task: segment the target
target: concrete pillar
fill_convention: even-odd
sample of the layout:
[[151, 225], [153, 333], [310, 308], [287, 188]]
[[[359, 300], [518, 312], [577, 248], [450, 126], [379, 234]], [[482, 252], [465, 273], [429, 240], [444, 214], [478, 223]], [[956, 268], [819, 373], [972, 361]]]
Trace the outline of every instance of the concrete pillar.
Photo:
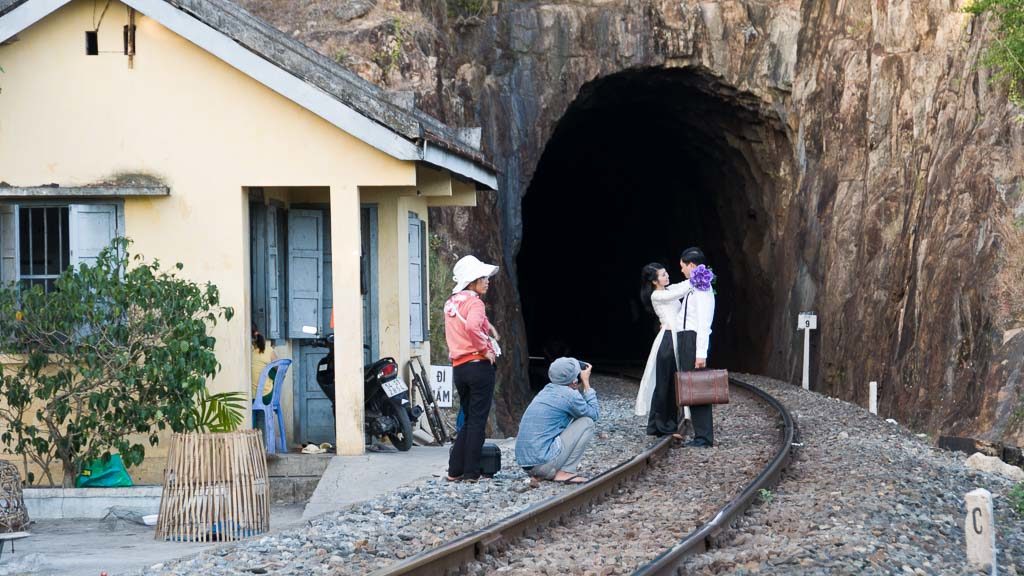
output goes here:
[[341, 455], [358, 455], [364, 452], [363, 421], [364, 417], [363, 370], [363, 325], [360, 285], [360, 255], [361, 249], [359, 192], [355, 186], [334, 186], [330, 190], [333, 293], [335, 336], [335, 359], [336, 439], [337, 453]]
[[967, 514], [965, 522], [965, 528], [968, 562], [975, 569], [991, 570], [991, 574], [996, 574], [995, 538], [992, 497], [989, 491], [979, 488], [968, 493], [965, 498], [966, 502]]

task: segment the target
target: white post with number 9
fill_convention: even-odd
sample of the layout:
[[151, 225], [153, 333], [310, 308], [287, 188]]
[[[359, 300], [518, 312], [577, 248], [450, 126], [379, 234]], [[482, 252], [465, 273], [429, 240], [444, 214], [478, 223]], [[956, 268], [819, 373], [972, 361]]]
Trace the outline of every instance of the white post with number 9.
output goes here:
[[804, 336], [803, 364], [802, 381], [802, 388], [809, 391], [809, 366], [810, 344], [810, 332], [817, 328], [817, 318], [815, 313], [811, 312], [803, 312], [798, 315], [798, 330], [804, 330]]

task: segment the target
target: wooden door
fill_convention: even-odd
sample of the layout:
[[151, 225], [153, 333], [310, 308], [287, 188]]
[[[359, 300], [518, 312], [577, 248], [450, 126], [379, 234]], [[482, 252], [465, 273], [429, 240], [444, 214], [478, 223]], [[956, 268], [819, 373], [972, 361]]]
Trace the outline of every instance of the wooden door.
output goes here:
[[318, 362], [325, 356], [327, 350], [297, 343], [295, 350], [297, 369], [294, 379], [297, 442], [302, 445], [308, 442], [319, 443], [327, 442], [335, 444], [335, 421], [330, 402], [316, 383], [316, 371]]
[[[325, 349], [309, 346], [306, 341], [295, 339], [295, 352], [297, 368], [294, 387], [296, 432], [298, 443], [315, 442], [335, 442], [335, 421], [330, 409], [330, 403], [316, 381], [317, 364], [326, 353]], [[289, 231], [289, 262], [313, 262], [315, 258], [312, 249], [317, 239], [308, 234], [311, 228], [318, 228], [320, 272], [317, 276], [320, 283], [318, 295], [320, 316], [318, 324], [322, 334], [331, 333], [330, 316], [333, 305], [332, 263], [329, 210], [324, 210], [320, 217], [312, 216], [312, 210], [291, 210], [297, 213], [297, 218], [289, 217], [289, 225], [306, 226], [306, 231]], [[361, 269], [362, 285], [364, 362], [369, 363], [376, 359], [379, 349], [377, 330], [378, 283], [377, 278], [377, 206], [365, 205], [361, 209], [361, 226], [362, 250]], [[306, 297], [314, 292], [308, 279], [312, 277], [310, 266], [305, 266], [306, 273], [289, 275], [289, 291], [294, 281], [297, 292]], [[312, 305], [294, 301], [292, 306], [299, 318], [306, 314], [308, 325], [312, 320]], [[301, 324], [296, 324], [297, 329], [301, 331]]]

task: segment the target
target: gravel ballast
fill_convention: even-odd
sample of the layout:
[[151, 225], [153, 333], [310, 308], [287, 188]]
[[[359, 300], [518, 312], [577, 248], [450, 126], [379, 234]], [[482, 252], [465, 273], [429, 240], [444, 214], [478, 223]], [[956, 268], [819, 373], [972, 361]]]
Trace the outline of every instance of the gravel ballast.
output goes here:
[[[403, 489], [345, 509], [315, 518], [305, 526], [210, 550], [193, 557], [166, 563], [142, 572], [151, 575], [188, 575], [201, 573], [205, 576], [260, 573], [285, 574], [364, 574], [483, 527], [522, 510], [534, 503], [574, 488], [551, 482], [543, 482], [532, 488], [527, 475], [515, 464], [513, 444], [509, 441], [502, 449], [503, 469], [491, 479], [473, 483], [449, 483], [442, 478], [443, 468], [437, 471], [438, 477], [410, 485]], [[593, 385], [599, 396], [601, 413], [594, 441], [579, 468], [579, 474], [591, 477], [649, 448], [655, 441], [643, 433], [646, 420], [633, 416], [633, 409], [637, 387], [631, 380], [595, 375]]]
[[[1010, 509], [1006, 497], [1014, 483], [997, 476], [965, 468], [966, 455], [936, 450], [925, 440], [856, 406], [763, 377], [743, 375], [743, 379], [765, 389], [787, 406], [800, 426], [800, 445], [782, 482], [721, 535], [711, 551], [687, 560], [687, 574], [971, 574], [965, 559], [963, 494], [980, 487], [993, 492], [1001, 573], [1024, 574], [1024, 519]], [[503, 470], [492, 479], [475, 484], [446, 482], [440, 476], [312, 520], [307, 525], [217, 548], [189, 558], [151, 567], [144, 574], [364, 574], [478, 529], [572, 487], [545, 482], [533, 489], [514, 461], [511, 445], [503, 447]], [[616, 378], [595, 377], [603, 408], [597, 436], [579, 471], [591, 477], [648, 448], [654, 441], [643, 434], [645, 419], [631, 415], [637, 384]], [[642, 554], [614, 553], [601, 544], [561, 564], [527, 564], [525, 554], [506, 560], [486, 558], [475, 566], [492, 572], [598, 574], [629, 573]], [[726, 409], [716, 409], [716, 447], [710, 450], [674, 449], [668, 458], [689, 458], [690, 470], [719, 465], [728, 459], [762, 465], [736, 453], [757, 443], [730, 436]], [[656, 527], [637, 523], [633, 510], [643, 495], [626, 488], [608, 500], [620, 499], [618, 522], [601, 522], [609, 537], [629, 541], [646, 539]], [[696, 526], [693, 513], [678, 507], [679, 526], [674, 539]], [[691, 484], [700, 484], [706, 477], [698, 473]]]
[[709, 449], [686, 447], [670, 449], [646, 472], [633, 482], [615, 491], [604, 501], [594, 505], [587, 514], [572, 517], [564, 525], [545, 530], [535, 538], [525, 538], [516, 546], [468, 566], [468, 574], [507, 574], [519, 576], [538, 574], [629, 574], [659, 555], [708, 520], [757, 476], [778, 450], [781, 441], [777, 426], [779, 419], [776, 411], [759, 399], [734, 389], [730, 404], [716, 407], [716, 446]]
[[767, 501], [754, 506], [720, 540], [719, 547], [687, 561], [687, 574], [975, 574], [966, 563], [964, 495], [975, 488], [985, 488], [994, 495], [999, 571], [1003, 574], [1024, 574], [1024, 519], [1010, 508], [1006, 498], [1014, 483], [1001, 477], [966, 468], [966, 455], [937, 449], [899, 425], [892, 424], [862, 408], [768, 378], [745, 375], [741, 378], [765, 390], [784, 403], [798, 422], [802, 445], [796, 451], [788, 472]]

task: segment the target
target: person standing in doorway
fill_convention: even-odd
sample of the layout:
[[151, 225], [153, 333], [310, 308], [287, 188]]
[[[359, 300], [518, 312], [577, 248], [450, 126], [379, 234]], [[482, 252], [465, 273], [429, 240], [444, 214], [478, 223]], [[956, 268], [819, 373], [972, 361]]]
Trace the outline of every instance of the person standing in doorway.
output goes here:
[[675, 393], [673, 376], [677, 369], [675, 342], [675, 324], [681, 304], [680, 300], [690, 288], [686, 282], [670, 285], [669, 275], [664, 266], [658, 263], [651, 263], [642, 268], [640, 296], [641, 303], [647, 311], [655, 315], [660, 323], [660, 329], [652, 344], [635, 405], [635, 414], [639, 416], [648, 415], [646, 434], [661, 437], [672, 433], [678, 441], [683, 438], [678, 433], [678, 406]]
[[445, 335], [453, 368], [453, 383], [459, 398], [461, 409], [465, 415], [464, 425], [457, 434], [450, 454], [447, 481], [477, 481], [480, 476], [480, 460], [486, 425], [494, 395], [496, 360], [500, 352], [481, 297], [487, 293], [491, 277], [497, 273], [499, 267], [483, 263], [473, 256], [465, 256], [454, 265], [454, 292], [444, 305]]
[[[715, 295], [711, 285], [715, 275], [706, 265], [705, 255], [700, 248], [692, 247], [683, 251], [680, 257], [681, 271], [687, 279], [683, 284], [686, 289], [675, 323], [677, 334], [677, 357], [680, 371], [700, 370], [707, 367], [708, 350], [715, 308]], [[713, 447], [713, 416], [712, 405], [689, 406], [694, 433], [694, 438], [686, 445], [697, 447]]]
[[[278, 360], [277, 354], [265, 337], [258, 329], [254, 322], [251, 327], [252, 350], [251, 355], [251, 386], [253, 399], [258, 393], [259, 378], [264, 368], [271, 362]], [[264, 389], [263, 401], [267, 404], [272, 400], [276, 373], [276, 367], [268, 373]]]

